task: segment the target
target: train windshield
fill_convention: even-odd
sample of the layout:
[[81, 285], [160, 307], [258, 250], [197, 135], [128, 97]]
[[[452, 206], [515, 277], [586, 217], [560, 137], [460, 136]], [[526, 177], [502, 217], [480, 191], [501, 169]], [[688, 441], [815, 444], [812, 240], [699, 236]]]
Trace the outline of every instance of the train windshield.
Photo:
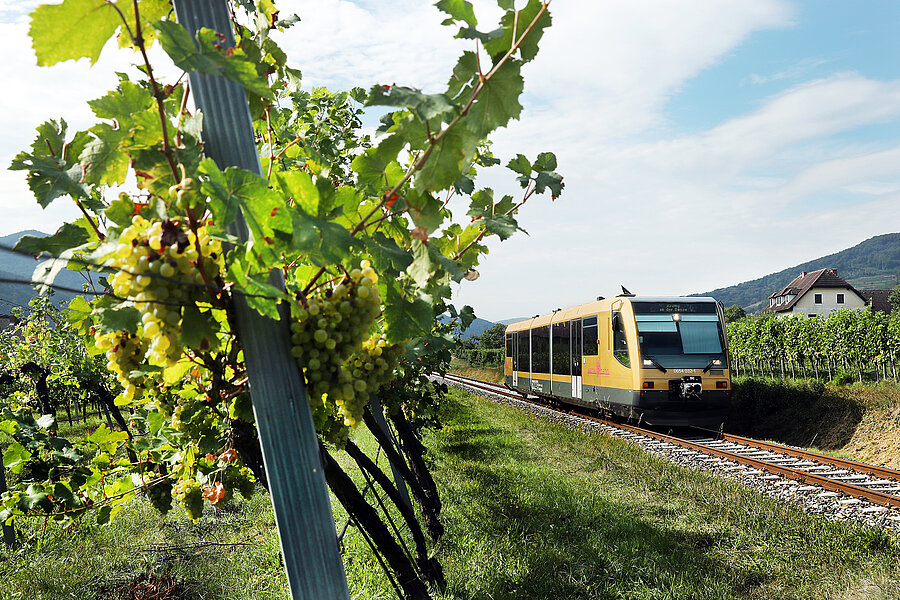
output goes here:
[[642, 357], [664, 368], [705, 368], [709, 366], [716, 368], [724, 368], [725, 360], [723, 345], [724, 337], [715, 303], [697, 303], [633, 302]]

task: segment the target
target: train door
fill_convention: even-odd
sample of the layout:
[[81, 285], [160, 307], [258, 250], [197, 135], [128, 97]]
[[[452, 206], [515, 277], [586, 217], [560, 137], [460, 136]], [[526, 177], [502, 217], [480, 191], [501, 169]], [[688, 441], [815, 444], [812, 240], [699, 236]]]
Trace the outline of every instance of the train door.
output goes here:
[[576, 319], [571, 322], [570, 334], [571, 362], [571, 376], [572, 389], [571, 393], [573, 398], [578, 399], [582, 399], [582, 320]]
[[518, 386], [519, 356], [518, 348], [519, 340], [519, 332], [511, 334], [512, 354], [512, 384], [514, 388]]

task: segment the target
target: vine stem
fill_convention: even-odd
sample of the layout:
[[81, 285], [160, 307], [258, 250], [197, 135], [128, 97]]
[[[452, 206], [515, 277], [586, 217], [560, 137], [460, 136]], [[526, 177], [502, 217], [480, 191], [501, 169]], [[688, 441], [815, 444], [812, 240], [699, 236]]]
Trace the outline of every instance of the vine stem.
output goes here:
[[[396, 195], [400, 190], [412, 177], [416, 172], [422, 169], [437, 145], [450, 130], [466, 115], [483, 89], [488, 84], [498, 71], [514, 54], [548, 8], [550, 0], [543, 2], [541, 8], [519, 38], [514, 35], [512, 44], [509, 50], [493, 67], [484, 77], [479, 73], [479, 80], [465, 106], [455, 118], [448, 123], [446, 127], [436, 134], [433, 138], [429, 136], [428, 146], [420, 157], [410, 166], [402, 179], [391, 189], [382, 196], [380, 202], [350, 231], [352, 237], [370, 225], [366, 222], [382, 208], [391, 196]], [[305, 287], [303, 293], [307, 293], [312, 288], [316, 281], [326, 271], [325, 267], [321, 267]], [[515, 11], [517, 24], [519, 11]], [[473, 245], [469, 244], [464, 251]]]
[[[88, 213], [79, 199], [73, 196], [73, 199], [76, 205], [81, 211], [98, 236], [101, 241], [105, 240], [105, 236], [99, 229], [97, 225]], [[47, 146], [51, 156], [56, 157], [56, 154], [49, 140], [45, 138], [44, 141]], [[59, 152], [64, 155], [64, 147]]]
[[[533, 181], [531, 181], [521, 202], [518, 203], [503, 214], [506, 215], [510, 215], [517, 211], [535, 192], [536, 188]], [[453, 257], [454, 261], [458, 260], [472, 247], [483, 239], [487, 232], [486, 226], [479, 234], [479, 235], [468, 244]]]
[[100, 241], [104, 241], [106, 236], [100, 230], [98, 226], [91, 217], [84, 207], [80, 200], [76, 198], [74, 198], [75, 203], [100, 239]]
[[176, 164], [174, 150], [169, 142], [168, 127], [164, 104], [164, 95], [160, 90], [159, 85], [154, 76], [147, 52], [142, 33], [138, 0], [132, 0], [135, 20], [135, 32], [132, 31], [123, 12], [115, 3], [107, 0], [107, 4], [113, 7], [119, 15], [130, 38], [141, 54], [146, 68], [147, 75], [152, 87], [160, 118], [163, 138], [163, 151], [176, 183], [180, 182], [179, 174]]

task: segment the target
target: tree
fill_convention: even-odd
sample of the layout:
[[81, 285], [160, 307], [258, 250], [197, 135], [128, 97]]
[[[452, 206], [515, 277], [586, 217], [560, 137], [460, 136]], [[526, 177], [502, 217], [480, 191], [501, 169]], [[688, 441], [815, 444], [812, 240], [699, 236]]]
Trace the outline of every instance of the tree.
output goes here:
[[889, 296], [888, 300], [891, 305], [893, 313], [900, 310], [900, 285], [896, 285], [892, 290]]
[[506, 325], [498, 323], [483, 332], [478, 338], [478, 349], [501, 349], [505, 347], [505, 337]]
[[[239, 2], [234, 14], [234, 46], [225, 33], [202, 29], [195, 38], [175, 19], [168, 2], [137, 0], [126, 10], [99, 0], [38, 7], [32, 14], [31, 40], [41, 66], [86, 56], [95, 61], [110, 36], [137, 52], [142, 65], [133, 77], [120, 73], [118, 88], [89, 103], [99, 122], [88, 130], [70, 133], [64, 120], [44, 122], [32, 147], [16, 156], [10, 169], [26, 171], [30, 188], [43, 207], [63, 197], [73, 200], [83, 216], [47, 238], [22, 238], [16, 249], [51, 255], [38, 282], [46, 289], [62, 267], [99, 272], [106, 293], [89, 302], [79, 297], [70, 306], [66, 321], [82, 335], [91, 356], [102, 356], [115, 379], [111, 393], [140, 437], [102, 427], [81, 444], [51, 437], [24, 407], [9, 405], [1, 424], [20, 444], [7, 466], [20, 470], [27, 461], [46, 461], [51, 471], [2, 496], [2, 519], [41, 514], [66, 522], [93, 510], [104, 523], [141, 491], [164, 513], [176, 499], [192, 518], [199, 518], [205, 503], [216, 504], [268, 485], [257, 435], [241, 337], [234, 323], [239, 299], [266, 318], [290, 322], [294, 357], [307, 389], [329, 485], [353, 517], [375, 539], [407, 597], [425, 597], [421, 577], [439, 585], [441, 576], [417, 541], [415, 564], [409, 562], [384, 524], [330, 454], [346, 450], [364, 471], [371, 468], [348, 442], [350, 429], [366, 423], [409, 484], [433, 538], [440, 536], [439, 502], [415, 429], [427, 424], [443, 389], [426, 378], [429, 370], [445, 370], [455, 339], [435, 316], [470, 318], [470, 307], [457, 311], [450, 302], [451, 283], [474, 278], [492, 235], [503, 241], [519, 230], [515, 215], [534, 194], [560, 195], [563, 185], [553, 154], [517, 155], [505, 164], [523, 190], [518, 200], [475, 185], [480, 173], [502, 163], [489, 150], [488, 135], [521, 114], [522, 67], [536, 56], [542, 32], [551, 23], [546, 3], [530, 0], [519, 11], [503, 0], [500, 27], [481, 33], [468, 2], [438, 2], [448, 25], [460, 24], [459, 38], [479, 40], [458, 61], [444, 93], [426, 94], [412, 87], [383, 85], [343, 92], [301, 89], [300, 75], [268, 34], [294, 22], [280, 19], [272, 3]], [[159, 81], [146, 49], [156, 41], [178, 69], [225, 77], [245, 87], [264, 175], [233, 167], [223, 169], [204, 154], [203, 119], [189, 111], [186, 81]], [[362, 105], [390, 107], [375, 141], [360, 133]], [[401, 438], [398, 451], [376, 424], [370, 399], [378, 394]], [[469, 209], [461, 220], [448, 207], [454, 196], [464, 197]], [[242, 243], [228, 232], [238, 222], [246, 223], [251, 235]], [[70, 23], [79, 23], [80, 36], [69, 36]], [[390, 484], [372, 472], [391, 498]], [[120, 187], [133, 177], [138, 191]], [[123, 452], [134, 453], [136, 460], [119, 460]], [[273, 272], [286, 286], [272, 285]], [[406, 523], [416, 529], [415, 514]]]
[[741, 319], [745, 317], [746, 313], [741, 305], [731, 305], [724, 310], [724, 316], [726, 323], [730, 323]]

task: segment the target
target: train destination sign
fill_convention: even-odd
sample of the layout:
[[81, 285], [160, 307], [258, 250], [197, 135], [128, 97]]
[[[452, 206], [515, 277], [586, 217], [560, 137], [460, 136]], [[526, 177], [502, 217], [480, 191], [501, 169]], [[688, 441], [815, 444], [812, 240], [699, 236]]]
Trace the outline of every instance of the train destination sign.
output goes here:
[[635, 314], [671, 314], [675, 313], [682, 314], [717, 314], [716, 305], [714, 302], [644, 302], [634, 301], [632, 304]]

